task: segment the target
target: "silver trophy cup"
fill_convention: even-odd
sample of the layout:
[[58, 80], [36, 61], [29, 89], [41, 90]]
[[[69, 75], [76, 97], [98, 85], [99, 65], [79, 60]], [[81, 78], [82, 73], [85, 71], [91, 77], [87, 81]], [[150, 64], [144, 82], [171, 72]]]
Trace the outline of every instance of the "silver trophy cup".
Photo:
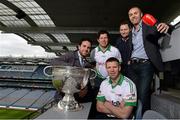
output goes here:
[[[96, 76], [96, 72], [92, 69], [76, 67], [66, 66], [59, 66], [53, 67], [55, 66], [48, 66], [44, 68], [44, 74], [49, 77], [52, 77], [52, 82], [54, 86], [58, 91], [58, 92], [62, 92], [66, 94], [65, 95], [62, 100], [61, 99], [58, 103], [58, 108], [64, 111], [77, 111], [82, 109], [84, 107], [78, 103], [75, 99], [74, 97], [74, 93], [76, 93], [80, 91], [81, 89], [85, 88], [87, 84], [89, 79], [94, 79]], [[46, 69], [49, 69], [47, 68], [52, 68], [52, 75], [50, 75], [46, 73]]]

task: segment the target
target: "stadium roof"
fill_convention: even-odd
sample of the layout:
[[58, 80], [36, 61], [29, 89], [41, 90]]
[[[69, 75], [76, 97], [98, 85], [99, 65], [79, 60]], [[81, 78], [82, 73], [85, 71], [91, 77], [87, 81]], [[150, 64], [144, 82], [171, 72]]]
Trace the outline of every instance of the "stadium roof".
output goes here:
[[0, 5], [0, 30], [1, 30], [7, 33], [14, 33], [24, 38], [29, 44], [42, 46], [47, 52], [53, 52], [57, 55], [61, 55], [62, 53], [66, 51], [66, 46], [70, 51], [75, 50], [78, 42], [81, 38], [86, 37], [91, 38], [96, 44], [96, 33], [101, 29], [106, 29], [111, 33], [112, 39], [118, 36], [118, 32], [119, 22], [122, 20], [127, 20], [128, 18], [127, 12], [130, 7], [137, 5], [144, 11], [154, 15], [158, 20], [169, 23], [176, 17], [180, 14], [180, 1], [176, 0], [170, 1], [172, 0], [90, 0], [92, 1], [84, 0], [1, 0]]

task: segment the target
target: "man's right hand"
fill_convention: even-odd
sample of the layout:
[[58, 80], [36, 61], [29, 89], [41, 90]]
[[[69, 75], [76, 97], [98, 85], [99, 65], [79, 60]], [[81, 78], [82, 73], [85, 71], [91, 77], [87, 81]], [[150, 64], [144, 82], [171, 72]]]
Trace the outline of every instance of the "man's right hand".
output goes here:
[[86, 86], [85, 88], [80, 90], [79, 94], [79, 98], [80, 96], [81, 98], [85, 96], [86, 95], [88, 91], [88, 87]]

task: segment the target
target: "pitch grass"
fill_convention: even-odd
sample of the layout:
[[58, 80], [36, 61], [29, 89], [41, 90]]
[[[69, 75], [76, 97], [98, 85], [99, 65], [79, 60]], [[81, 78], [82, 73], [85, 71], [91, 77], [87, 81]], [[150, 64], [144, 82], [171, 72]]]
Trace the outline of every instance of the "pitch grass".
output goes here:
[[35, 111], [24, 110], [10, 109], [6, 109], [2, 108], [1, 110], [0, 108], [0, 119], [26, 119], [30, 119], [33, 118], [39, 114], [40, 113], [36, 112], [32, 115], [29, 117], [31, 118], [28, 118], [28, 114], [29, 115], [33, 113]]

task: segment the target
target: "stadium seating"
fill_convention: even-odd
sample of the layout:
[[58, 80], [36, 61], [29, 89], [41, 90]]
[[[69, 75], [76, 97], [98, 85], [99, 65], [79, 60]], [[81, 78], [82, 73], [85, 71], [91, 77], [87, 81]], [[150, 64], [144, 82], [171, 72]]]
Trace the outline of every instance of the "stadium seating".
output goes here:
[[42, 64], [31, 64], [33, 65], [26, 64], [21, 64], [17, 63], [19, 64], [0, 64], [0, 107], [16, 108], [25, 109], [39, 109], [45, 105], [53, 101], [54, 100], [54, 96], [56, 91], [52, 84], [51, 78], [47, 77], [43, 74], [43, 70], [46, 65]]
[[6, 88], [1, 91], [0, 92], [0, 105], [1, 107], [16, 108], [32, 109], [39, 109], [46, 104], [53, 101], [55, 93], [55, 90], [52, 90], [46, 91], [42, 89], [43, 90], [32, 90], [28, 89], [10, 88]]
[[32, 79], [43, 79], [41, 80], [52, 79], [44, 75], [43, 70], [45, 66], [43, 65], [39, 65], [37, 69], [33, 72], [32, 77]]

